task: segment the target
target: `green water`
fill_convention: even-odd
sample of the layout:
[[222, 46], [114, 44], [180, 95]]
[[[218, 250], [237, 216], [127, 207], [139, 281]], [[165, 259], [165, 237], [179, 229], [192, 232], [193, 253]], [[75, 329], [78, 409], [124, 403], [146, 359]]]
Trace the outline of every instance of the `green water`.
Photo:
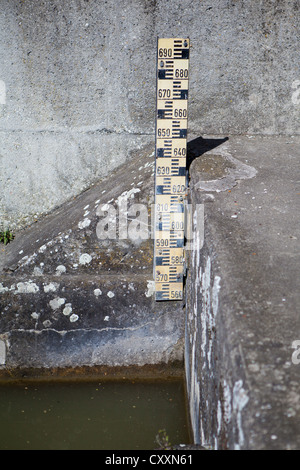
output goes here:
[[158, 449], [156, 437], [160, 429], [165, 429], [171, 444], [189, 443], [189, 436], [183, 383], [178, 381], [148, 383], [144, 382], [100, 382], [38, 383], [0, 384], [0, 450], [21, 450], [25, 449], [44, 450], [136, 450]]

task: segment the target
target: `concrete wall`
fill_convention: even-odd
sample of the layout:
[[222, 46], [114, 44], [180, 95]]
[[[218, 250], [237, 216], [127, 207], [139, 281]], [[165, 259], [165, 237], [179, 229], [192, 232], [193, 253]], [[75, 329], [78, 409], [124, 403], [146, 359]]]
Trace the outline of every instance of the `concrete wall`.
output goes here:
[[191, 73], [189, 110], [189, 130], [197, 135], [210, 134], [299, 134], [300, 128], [299, 110], [300, 104], [299, 45], [299, 0], [171, 0], [124, 0], [120, 1], [72, 0], [22, 0], [0, 0], [0, 225], [9, 225], [14, 228], [27, 224], [85, 189], [129, 158], [132, 150], [154, 142], [155, 100], [155, 64], [157, 36], [189, 36], [191, 40]]
[[[296, 353], [300, 328], [300, 292], [297, 284], [299, 277], [300, 229], [298, 220], [299, 202], [296, 198], [297, 176], [300, 158], [300, 137], [236, 136], [216, 147], [210, 141], [198, 146], [198, 157], [193, 161], [190, 168], [190, 199], [194, 233], [191, 249], [186, 252], [188, 269], [186, 299], [185, 367], [191, 421], [195, 442], [216, 449], [294, 450], [300, 448], [300, 368]], [[201, 213], [204, 220], [204, 231], [201, 226]]]

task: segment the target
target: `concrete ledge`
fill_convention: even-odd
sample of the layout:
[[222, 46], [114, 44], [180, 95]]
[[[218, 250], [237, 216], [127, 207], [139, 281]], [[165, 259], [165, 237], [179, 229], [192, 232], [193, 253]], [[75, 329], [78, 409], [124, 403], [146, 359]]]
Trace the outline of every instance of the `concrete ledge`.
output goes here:
[[1, 338], [6, 341], [7, 349], [5, 367], [67, 367], [105, 365], [109, 366], [154, 364], [170, 362], [183, 359], [183, 344], [182, 340], [184, 315], [183, 310], [171, 303], [155, 304], [149, 288], [149, 275], [127, 277], [123, 275], [82, 276], [67, 276], [58, 283], [56, 278], [47, 278], [46, 282], [40, 278], [27, 281], [14, 278], [13, 284], [6, 279], [2, 284], [2, 296]]
[[157, 381], [184, 380], [184, 369], [182, 361], [169, 363], [167, 368], [165, 364], [146, 364], [142, 366], [137, 365], [108, 367], [107, 365], [89, 366], [42, 368], [11, 368], [13, 369], [3, 368], [0, 369], [0, 379], [2, 383], [21, 381], [28, 382], [58, 382], [84, 382], [99, 381], [103, 382], [108, 381], [128, 381], [132, 382], [136, 381], [149, 381], [153, 382]]
[[[199, 251], [200, 240], [196, 226], [195, 250], [190, 252], [187, 286], [186, 335], [186, 370], [191, 418], [195, 442], [221, 449], [299, 449], [300, 445], [300, 367], [295, 360], [294, 342], [300, 338], [299, 245], [299, 138], [284, 137], [272, 138], [231, 137], [219, 148], [205, 153], [191, 164], [191, 200], [194, 210], [198, 204], [204, 204], [205, 224], [204, 247]], [[234, 159], [256, 170], [250, 179], [236, 179], [230, 187], [222, 188], [222, 183], [231, 170]], [[201, 182], [211, 185], [209, 191], [201, 189]]]

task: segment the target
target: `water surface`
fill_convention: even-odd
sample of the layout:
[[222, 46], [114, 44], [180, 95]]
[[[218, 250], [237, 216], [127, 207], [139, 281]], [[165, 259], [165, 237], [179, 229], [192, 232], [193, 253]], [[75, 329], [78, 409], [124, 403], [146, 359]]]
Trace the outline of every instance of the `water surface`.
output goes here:
[[23, 449], [46, 450], [80, 449], [85, 450], [131, 450], [138, 449], [145, 450], [158, 448], [156, 437], [160, 430], [165, 429], [171, 444], [189, 443], [189, 436], [183, 383], [181, 381], [147, 382], [96, 382], [36, 382], [0, 385], [0, 450], [8, 449], [19, 450]]

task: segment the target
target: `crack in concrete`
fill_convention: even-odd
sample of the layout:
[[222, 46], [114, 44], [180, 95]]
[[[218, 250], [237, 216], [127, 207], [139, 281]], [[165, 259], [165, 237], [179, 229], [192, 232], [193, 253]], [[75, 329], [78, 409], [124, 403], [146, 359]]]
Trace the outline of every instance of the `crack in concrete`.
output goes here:
[[24, 333], [28, 333], [41, 334], [50, 331], [54, 332], [63, 336], [68, 333], [79, 332], [98, 332], [100, 333], [104, 331], [136, 331], [142, 329], [147, 326], [152, 324], [155, 322], [147, 322], [139, 326], [133, 327], [108, 327], [97, 329], [99, 328], [82, 328], [66, 330], [62, 330], [60, 331], [53, 328], [47, 328], [40, 330], [19, 328], [21, 329], [12, 329], [6, 332], [2, 332], [1, 335], [8, 335], [13, 332]]

